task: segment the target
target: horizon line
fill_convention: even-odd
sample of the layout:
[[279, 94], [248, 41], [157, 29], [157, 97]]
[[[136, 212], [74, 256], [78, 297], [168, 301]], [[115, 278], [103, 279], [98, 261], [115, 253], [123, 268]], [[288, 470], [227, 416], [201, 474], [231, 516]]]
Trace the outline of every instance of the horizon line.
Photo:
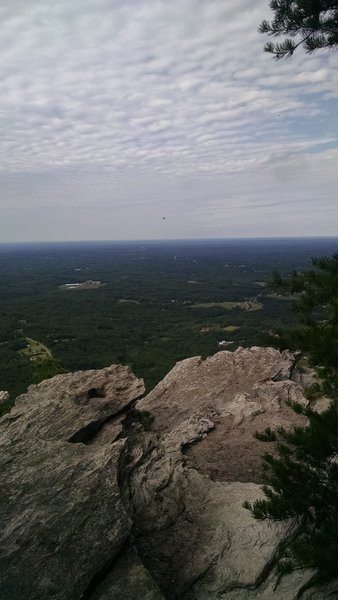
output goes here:
[[86, 239], [80, 240], [43, 240], [39, 241], [35, 240], [17, 241], [0, 241], [0, 246], [17, 245], [59, 244], [100, 244], [123, 243], [148, 243], [179, 242], [202, 242], [225, 241], [236, 241], [245, 240], [249, 241], [300, 240], [333, 240], [338, 239], [338, 235], [316, 236], [307, 236], [240, 236], [236, 237], [188, 238], [169, 238], [161, 239], [157, 238], [153, 239], [149, 238], [131, 239], [91, 240]]

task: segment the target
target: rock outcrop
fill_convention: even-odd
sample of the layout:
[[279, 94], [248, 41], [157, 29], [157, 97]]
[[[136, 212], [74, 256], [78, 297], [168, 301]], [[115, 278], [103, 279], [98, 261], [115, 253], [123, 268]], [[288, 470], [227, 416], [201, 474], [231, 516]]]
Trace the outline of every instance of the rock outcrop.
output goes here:
[[7, 391], [0, 391], [0, 406], [9, 400], [9, 395]]
[[[1, 503], [0, 563], [1, 577], [1, 596], [2, 600], [57, 599], [63, 600], [91, 597], [91, 592], [107, 569], [111, 569], [125, 545], [131, 530], [131, 520], [123, 505], [117, 481], [119, 459], [125, 440], [117, 440], [121, 427], [122, 414], [144, 391], [143, 382], [135, 378], [126, 367], [114, 366], [104, 370], [61, 375], [30, 388], [28, 393], [18, 398], [15, 407], [0, 421]], [[111, 444], [90, 444], [104, 422], [110, 432]]]
[[272, 348], [262, 348], [255, 347], [248, 349], [240, 348], [234, 352], [222, 351], [208, 358], [204, 361], [196, 357], [179, 362], [150, 394], [137, 405], [144, 411], [149, 411], [155, 418], [152, 429], [166, 435], [176, 427], [190, 419], [196, 417], [209, 419], [213, 424], [212, 430], [208, 436], [204, 436], [202, 443], [189, 446], [185, 452], [191, 466], [215, 480], [260, 482], [260, 468], [262, 452], [266, 451], [266, 446], [253, 438], [254, 433], [267, 427], [287, 426], [302, 422], [286, 404], [289, 400], [304, 403], [303, 387], [292, 380], [293, 366], [295, 362], [295, 356], [288, 351], [280, 352]]
[[29, 388], [28, 393], [19, 398], [11, 412], [0, 420], [0, 462], [2, 475], [0, 553], [0, 586], [2, 600], [48, 600], [135, 600], [142, 597], [146, 600], [232, 600], [318, 598], [334, 597], [337, 588], [314, 590], [310, 587], [312, 573], [296, 573], [278, 582], [273, 568], [288, 539], [296, 533], [297, 525], [292, 521], [277, 523], [255, 521], [243, 506], [244, 499], [251, 501], [260, 496], [260, 460], [264, 445], [253, 437], [253, 433], [266, 427], [290, 426], [301, 419], [285, 404], [289, 399], [304, 402], [302, 378], [296, 372], [294, 355], [269, 348], [239, 349], [234, 352], [223, 351], [204, 361], [197, 357], [180, 362], [149, 395], [142, 399], [143, 385], [126, 367], [114, 366], [101, 370], [62, 375]]

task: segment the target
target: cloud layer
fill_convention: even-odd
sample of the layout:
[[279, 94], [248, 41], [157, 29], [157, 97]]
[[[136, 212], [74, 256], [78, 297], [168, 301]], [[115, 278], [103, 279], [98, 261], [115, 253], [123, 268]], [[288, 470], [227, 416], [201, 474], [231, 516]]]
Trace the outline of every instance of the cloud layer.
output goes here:
[[0, 44], [2, 93], [0, 100], [1, 127], [0, 182], [2, 188], [0, 236], [3, 241], [58, 239], [114, 239], [283, 235], [328, 235], [337, 233], [338, 145], [338, 54], [334, 52], [310, 57], [299, 52], [291, 61], [277, 63], [261, 51], [265, 40], [256, 31], [261, 20], [269, 16], [266, 0], [237, 0], [235, 8], [222, 0], [123, 0], [66, 0], [55, 3], [15, 0], [0, 8], [1, 34]]

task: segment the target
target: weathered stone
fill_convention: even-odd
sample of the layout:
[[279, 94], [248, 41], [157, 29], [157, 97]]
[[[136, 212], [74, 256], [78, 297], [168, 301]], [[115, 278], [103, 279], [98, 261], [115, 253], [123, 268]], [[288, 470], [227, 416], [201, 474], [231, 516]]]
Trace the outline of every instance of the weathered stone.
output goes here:
[[[136, 379], [129, 369], [120, 365], [114, 365], [101, 370], [92, 370], [58, 375], [37, 385], [30, 386], [27, 393], [18, 397], [14, 407], [1, 426], [5, 427], [15, 421], [15, 427], [11, 427], [11, 437], [12, 441], [25, 439], [27, 435], [31, 437], [37, 436], [41, 439], [70, 441], [71, 442], [89, 442], [99, 431], [104, 423], [113, 421], [135, 401], [144, 391], [143, 381]], [[118, 425], [118, 431], [114, 433], [115, 437], [121, 431]]]
[[159, 588], [143, 565], [134, 549], [129, 546], [122, 551], [114, 567], [98, 586], [90, 597], [91, 600], [165, 600]]
[[[256, 589], [251, 589], [237, 588], [218, 596], [216, 600], [314, 600], [332, 600], [338, 598], [338, 581], [329, 582], [329, 584], [315, 587], [312, 583], [314, 572], [310, 570], [301, 570], [293, 572], [279, 579], [274, 569], [263, 582]], [[213, 600], [215, 596], [206, 596], [204, 600]]]
[[295, 359], [294, 355], [288, 351], [280, 352], [272, 348], [262, 348], [254, 347], [249, 349], [239, 348], [234, 352], [222, 351], [203, 361], [198, 357], [185, 360], [177, 364], [172, 370], [147, 397], [138, 402], [137, 407], [141, 410], [148, 411], [155, 417], [151, 429], [163, 434], [194, 415], [210, 418], [214, 425], [213, 431], [198, 444], [186, 449], [185, 453], [190, 465], [214, 479], [220, 481], [239, 481], [260, 482], [261, 455], [266, 451], [266, 445], [254, 438], [254, 433], [265, 429], [304, 423], [302, 417], [296, 415], [286, 403], [289, 400], [306, 403], [301, 386], [290, 379]]
[[297, 600], [302, 589], [307, 600], [334, 597], [336, 587], [310, 589], [311, 572], [294, 573], [278, 582], [275, 566], [284, 545], [297, 529], [295, 521], [279, 523], [254, 520], [242, 503], [261, 497], [260, 476], [261, 455], [267, 446], [252, 437], [255, 431], [280, 425], [288, 427], [305, 421], [287, 406], [288, 399], [307, 404], [303, 394], [304, 380], [296, 375], [294, 354], [267, 348], [240, 349], [233, 352], [223, 351], [204, 361], [197, 357], [180, 362], [146, 398], [135, 401], [143, 394], [143, 384], [124, 367], [116, 366], [101, 370], [61, 375], [35, 386], [17, 400], [15, 408], [0, 421], [0, 464], [2, 475], [1, 511], [2, 519], [0, 566], [1, 600], [50, 600], [175, 600]]
[[9, 398], [9, 395], [7, 391], [0, 391], [0, 406], [6, 402]]
[[244, 500], [253, 501], [261, 495], [260, 487], [254, 483], [216, 482], [192, 468], [185, 467], [182, 451], [185, 443], [191, 443], [203, 438], [204, 433], [212, 429], [212, 423], [206, 420], [190, 419], [163, 438], [146, 432], [139, 444], [134, 441], [125, 461], [125, 488], [124, 501], [130, 508], [133, 519], [133, 533], [137, 547], [143, 562], [161, 586], [166, 598], [194, 600], [215, 599], [234, 586], [242, 588], [256, 586], [277, 557], [280, 546], [295, 531], [295, 522], [276, 523], [255, 521], [243, 505]]
[[281, 547], [295, 530], [295, 522], [276, 523], [255, 521], [243, 506], [245, 500], [253, 501], [261, 495], [260, 487], [252, 482], [260, 480], [261, 455], [267, 448], [252, 436], [257, 429], [303, 422], [285, 403], [290, 399], [306, 403], [301, 386], [290, 379], [295, 360], [292, 353], [260, 348], [240, 349], [234, 352], [223, 351], [203, 361], [197, 357], [180, 362], [149, 395], [137, 402], [136, 421], [144, 411], [152, 416], [144, 430], [129, 426], [129, 440], [120, 477], [125, 502], [133, 519], [133, 534], [141, 559], [161, 586], [167, 598], [193, 600], [216, 599], [236, 588], [242, 590], [255, 588], [265, 579], [277, 558]]
[[15, 408], [0, 421], [1, 506], [0, 585], [2, 600], [35, 599], [75, 600], [84, 597], [93, 580], [115, 559], [130, 533], [131, 521], [123, 506], [117, 481], [118, 463], [124, 440], [114, 442], [114, 434], [111, 439], [112, 444], [92, 445], [71, 442], [88, 442], [101, 424], [117, 415], [143, 392], [143, 384], [125, 367], [113, 366], [101, 371], [60, 375], [31, 388], [28, 393], [18, 399]]

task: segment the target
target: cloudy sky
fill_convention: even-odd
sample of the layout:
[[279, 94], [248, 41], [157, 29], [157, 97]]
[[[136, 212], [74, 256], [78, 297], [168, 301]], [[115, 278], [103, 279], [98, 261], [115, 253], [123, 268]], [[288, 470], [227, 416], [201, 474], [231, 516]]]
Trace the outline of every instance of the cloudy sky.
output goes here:
[[60, 0], [2, 0], [0, 7], [0, 51], [1, 55], [0, 136], [0, 241], [90, 240], [335, 235], [338, 230], [338, 51], [309, 56], [300, 52], [290, 61], [277, 62], [262, 50], [265, 38], [256, 32], [261, 19], [271, 17], [266, 0]]

